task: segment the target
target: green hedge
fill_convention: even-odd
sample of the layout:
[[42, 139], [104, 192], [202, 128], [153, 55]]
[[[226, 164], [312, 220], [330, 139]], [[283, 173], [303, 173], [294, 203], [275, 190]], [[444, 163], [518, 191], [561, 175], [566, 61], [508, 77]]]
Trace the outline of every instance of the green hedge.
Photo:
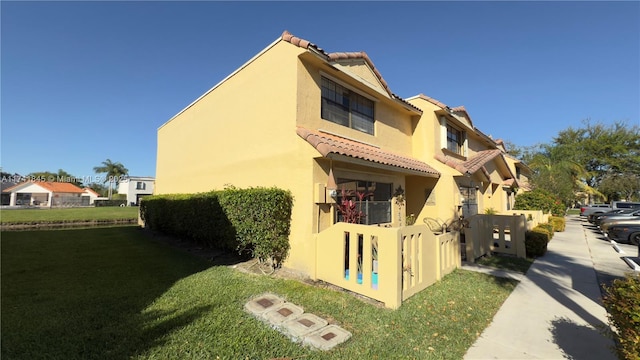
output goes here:
[[245, 253], [249, 252], [255, 258], [272, 261], [277, 267], [287, 256], [289, 249], [289, 236], [293, 198], [290, 192], [275, 188], [259, 188], [239, 189], [231, 187], [224, 190], [193, 194], [174, 194], [145, 197], [140, 206], [141, 218], [149, 229], [170, 235], [189, 239], [200, 245]]
[[559, 217], [551, 216], [548, 221], [552, 224], [554, 232], [561, 232], [565, 231], [566, 223], [566, 219], [563, 217]]
[[610, 287], [605, 287], [606, 294], [602, 300], [607, 310], [610, 324], [617, 330], [618, 354], [621, 359], [640, 359], [640, 278], [633, 275], [628, 275], [623, 279], [615, 279]]
[[531, 258], [543, 256], [546, 252], [548, 243], [551, 237], [549, 230], [544, 227], [538, 226], [529, 231], [525, 232], [525, 239], [526, 257]]
[[534, 190], [526, 192], [516, 196], [514, 205], [514, 209], [521, 210], [541, 210], [545, 213], [550, 213], [555, 216], [564, 216], [566, 210], [559, 197], [550, 193], [550, 192], [540, 189], [534, 189]]
[[553, 224], [549, 223], [541, 223], [537, 225], [536, 228], [540, 228], [545, 230], [548, 234], [548, 237], [550, 241], [553, 238], [554, 234], [554, 228]]
[[94, 206], [97, 207], [107, 207], [126, 206], [127, 204], [127, 200], [125, 199], [123, 200], [95, 200], [94, 202]]

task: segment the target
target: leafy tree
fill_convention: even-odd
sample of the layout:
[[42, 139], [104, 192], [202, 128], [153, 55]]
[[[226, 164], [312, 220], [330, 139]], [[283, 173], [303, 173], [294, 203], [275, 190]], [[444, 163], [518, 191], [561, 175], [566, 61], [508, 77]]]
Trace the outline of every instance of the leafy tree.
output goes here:
[[87, 186], [96, 192], [102, 197], [107, 197], [109, 192], [109, 190], [107, 186], [102, 183], [95, 183], [95, 182], [87, 185]]
[[553, 146], [562, 146], [570, 150], [568, 154], [574, 161], [582, 165], [589, 175], [585, 180], [586, 184], [594, 188], [598, 188], [600, 184], [606, 177], [628, 173], [633, 174], [640, 174], [640, 126], [629, 127], [625, 122], [616, 122], [608, 126], [600, 123], [592, 124], [588, 119], [583, 121], [584, 127], [580, 129], [569, 128], [560, 132], [553, 142]]
[[582, 122], [582, 127], [577, 128], [571, 127], [559, 132], [550, 144], [543, 144], [521, 148], [514, 147], [514, 152], [534, 171], [530, 181], [532, 187], [546, 190], [557, 195], [567, 204], [571, 203], [578, 192], [586, 193], [589, 197], [596, 196], [611, 200], [619, 198], [632, 198], [638, 195], [637, 177], [640, 172], [640, 126], [629, 126], [624, 122], [616, 122], [610, 125], [594, 123], [587, 119]]
[[582, 165], [572, 159], [571, 154], [572, 150], [566, 146], [561, 146], [541, 145], [541, 151], [531, 156], [531, 159], [528, 165], [534, 170], [532, 180], [534, 187], [545, 190], [559, 197], [564, 204], [568, 206], [574, 203], [576, 199], [576, 193], [581, 190], [586, 190], [584, 179], [590, 175]]
[[640, 195], [640, 175], [638, 174], [622, 173], [624, 174], [617, 174], [606, 176], [601, 182], [600, 187], [599, 187], [602, 193], [606, 194], [607, 198], [611, 200], [621, 200], [623, 199], [629, 201], [639, 199]]
[[110, 200], [112, 197], [112, 193], [114, 185], [117, 185], [124, 176], [128, 175], [128, 170], [122, 163], [118, 162], [113, 162], [109, 159], [107, 159], [101, 163], [103, 165], [94, 167], [94, 171], [98, 174], [105, 174], [104, 183], [109, 183], [108, 192], [108, 196]]
[[57, 173], [52, 172], [48, 171], [34, 172], [27, 175], [27, 178], [32, 178], [38, 179], [44, 181], [63, 182], [67, 182], [72, 183], [78, 187], [82, 187], [82, 179], [71, 174], [67, 172], [60, 168]]
[[514, 209], [523, 210], [541, 210], [546, 213], [550, 213], [555, 216], [564, 216], [565, 212], [565, 207], [561, 202], [560, 198], [545, 190], [539, 188], [528, 192], [522, 193], [516, 196], [514, 205]]

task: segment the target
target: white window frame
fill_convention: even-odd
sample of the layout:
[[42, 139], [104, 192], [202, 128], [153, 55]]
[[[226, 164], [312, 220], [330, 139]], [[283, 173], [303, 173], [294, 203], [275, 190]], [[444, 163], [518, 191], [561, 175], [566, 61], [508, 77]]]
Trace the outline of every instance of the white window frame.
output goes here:
[[[370, 96], [323, 72], [320, 72], [321, 77], [320, 81], [321, 103], [321, 112], [320, 116], [323, 120], [347, 127], [354, 130], [370, 135], [375, 136], [376, 132], [376, 107], [377, 99]], [[325, 119], [322, 115], [322, 103], [323, 99], [322, 94], [322, 84], [323, 78], [336, 84], [344, 88], [350, 92], [372, 102], [372, 109], [373, 113], [371, 118], [372, 120], [372, 131], [370, 132], [359, 129], [353, 125], [353, 111], [351, 107], [349, 109], [349, 125], [344, 125], [329, 119]]]
[[[440, 116], [441, 134], [441, 148], [461, 156], [467, 157], [468, 151], [468, 139], [467, 132], [460, 127], [448, 121], [445, 116]], [[450, 126], [460, 132], [461, 140], [460, 148], [460, 152], [454, 152], [448, 149], [448, 133], [447, 126]]]

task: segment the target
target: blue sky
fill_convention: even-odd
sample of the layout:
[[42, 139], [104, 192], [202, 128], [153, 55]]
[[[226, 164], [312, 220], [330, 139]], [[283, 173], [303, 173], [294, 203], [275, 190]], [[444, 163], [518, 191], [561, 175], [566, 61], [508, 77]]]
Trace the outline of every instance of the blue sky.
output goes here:
[[329, 51], [366, 51], [394, 93], [406, 98], [421, 93], [453, 106], [465, 105], [476, 127], [485, 133], [524, 146], [550, 142], [555, 134], [571, 126], [580, 128], [584, 119], [607, 124], [624, 120], [630, 125], [640, 124], [640, 2], [207, 2], [1, 2], [1, 164], [3, 171], [21, 173], [64, 170], [78, 177], [94, 177], [93, 168], [108, 158], [123, 163], [134, 176], [155, 176], [157, 128], [280, 36], [284, 29]]

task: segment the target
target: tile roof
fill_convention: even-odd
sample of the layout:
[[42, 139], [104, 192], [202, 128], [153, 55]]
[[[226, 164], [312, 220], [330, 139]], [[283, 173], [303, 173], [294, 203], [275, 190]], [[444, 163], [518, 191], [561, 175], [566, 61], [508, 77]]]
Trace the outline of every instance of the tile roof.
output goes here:
[[425, 95], [421, 93], [422, 94], [417, 95], [416, 97], [427, 101], [443, 109], [451, 109], [449, 106], [435, 99]]
[[[453, 112], [458, 113], [467, 118], [471, 124], [474, 124], [468, 112], [464, 106], [458, 106], [452, 108], [436, 99], [432, 98], [421, 93], [414, 97], [420, 98], [429, 102], [445, 110], [449, 110]], [[474, 127], [474, 130], [479, 131], [478, 129]]]
[[451, 156], [439, 153], [435, 155], [435, 158], [441, 162], [463, 173], [473, 174], [480, 170], [482, 171], [484, 175], [488, 177], [489, 175], [487, 171], [483, 166], [487, 163], [503, 153], [498, 149], [493, 150], [486, 150], [478, 152], [476, 156], [466, 161], [462, 161]]
[[84, 190], [80, 188], [72, 183], [64, 182], [56, 182], [34, 181], [26, 181], [28, 182], [23, 182], [5, 190], [5, 192], [9, 192], [15, 188], [23, 185], [29, 183], [33, 183], [49, 191], [59, 193], [84, 193]]
[[471, 124], [473, 124], [473, 122], [468, 112], [464, 106], [458, 106], [451, 109], [453, 112], [460, 113], [468, 119]]
[[86, 193], [90, 193], [95, 195], [99, 197], [101, 195], [94, 190], [88, 187], [87, 187], [83, 189]]
[[419, 172], [431, 175], [440, 176], [439, 172], [427, 164], [416, 159], [396, 154], [382, 150], [380, 148], [353, 140], [334, 135], [308, 129], [301, 127], [297, 127], [296, 132], [300, 137], [308, 142], [325, 157], [330, 154], [337, 154], [382, 164]]
[[307, 49], [311, 48], [315, 50], [326, 57], [328, 61], [335, 61], [353, 59], [363, 59], [372, 70], [384, 88], [391, 97], [416, 110], [422, 112], [422, 110], [408, 102], [396, 94], [391, 91], [386, 82], [369, 57], [364, 51], [356, 52], [338, 52], [328, 53], [314, 44], [304, 39], [297, 37], [285, 30], [281, 36], [283, 40], [302, 48]]
[[37, 184], [48, 190], [53, 192], [66, 193], [84, 193], [84, 190], [77, 186], [72, 183], [64, 182], [37, 182]]

